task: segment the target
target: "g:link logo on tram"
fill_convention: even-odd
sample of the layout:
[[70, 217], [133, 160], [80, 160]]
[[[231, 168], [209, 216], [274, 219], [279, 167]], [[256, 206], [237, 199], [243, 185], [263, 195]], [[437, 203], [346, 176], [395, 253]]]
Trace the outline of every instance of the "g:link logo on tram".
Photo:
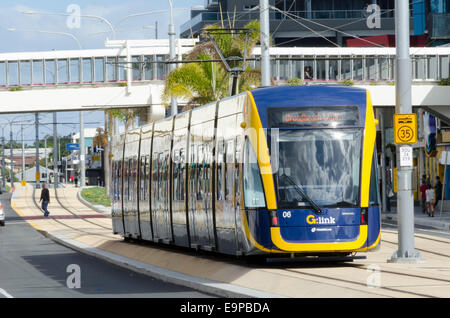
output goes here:
[[334, 217], [316, 217], [313, 215], [308, 215], [306, 218], [306, 222], [311, 225], [324, 224], [335, 224], [336, 222]]

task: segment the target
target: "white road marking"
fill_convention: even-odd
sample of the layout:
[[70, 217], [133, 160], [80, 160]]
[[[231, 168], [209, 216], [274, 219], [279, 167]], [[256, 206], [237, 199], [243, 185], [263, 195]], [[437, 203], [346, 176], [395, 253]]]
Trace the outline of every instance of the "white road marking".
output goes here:
[[4, 290], [0, 288], [0, 294], [1, 294], [7, 298], [14, 298], [13, 296], [8, 293]]

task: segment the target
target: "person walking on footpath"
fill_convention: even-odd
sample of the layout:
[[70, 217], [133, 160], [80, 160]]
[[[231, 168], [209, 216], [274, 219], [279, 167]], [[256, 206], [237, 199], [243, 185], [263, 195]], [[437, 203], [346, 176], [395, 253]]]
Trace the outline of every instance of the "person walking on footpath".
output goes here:
[[427, 209], [426, 202], [426, 191], [428, 187], [427, 187], [426, 183], [426, 179], [424, 178], [422, 178], [422, 183], [420, 187], [421, 199], [421, 205], [423, 214], [425, 214]]
[[443, 187], [439, 176], [437, 176], [436, 179], [435, 191], [436, 197], [436, 202], [435, 206], [437, 206], [439, 201], [442, 197], [442, 187]]
[[50, 213], [47, 208], [50, 201], [50, 198], [49, 191], [44, 183], [42, 186], [41, 194], [39, 202], [43, 201], [42, 202], [42, 209], [44, 212], [44, 217], [48, 217], [48, 216]]
[[427, 210], [427, 212], [428, 216], [433, 217], [434, 217], [434, 212], [435, 198], [435, 194], [434, 189], [430, 186], [428, 186], [428, 188], [426, 191]]

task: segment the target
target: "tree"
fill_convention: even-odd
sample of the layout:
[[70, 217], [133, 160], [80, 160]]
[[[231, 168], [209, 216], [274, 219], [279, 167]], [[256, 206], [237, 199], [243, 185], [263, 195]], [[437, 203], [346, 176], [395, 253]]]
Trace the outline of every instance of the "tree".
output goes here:
[[[163, 101], [166, 105], [172, 96], [184, 98], [188, 100], [186, 109], [216, 101], [229, 95], [230, 75], [227, 71], [223, 63], [213, 62], [201, 62], [197, 63], [188, 63], [173, 71], [169, 75], [166, 81], [163, 96]], [[244, 58], [244, 53], [246, 31], [240, 30], [235, 33], [213, 32], [219, 30], [219, 26], [213, 25], [205, 26], [204, 32], [209, 33], [226, 59], [234, 56]], [[206, 60], [219, 59], [220, 57], [211, 41], [206, 41], [195, 46], [191, 53], [186, 56], [186, 60], [194, 60], [202, 61]], [[259, 86], [261, 78], [260, 70], [251, 68], [246, 65], [246, 70], [239, 76], [240, 84], [238, 92], [248, 90], [253, 87]], [[258, 42], [260, 29], [259, 22], [255, 20], [248, 23], [244, 28], [249, 30], [247, 46], [247, 57], [250, 56], [253, 48]], [[235, 67], [242, 67], [242, 61], [238, 61]]]

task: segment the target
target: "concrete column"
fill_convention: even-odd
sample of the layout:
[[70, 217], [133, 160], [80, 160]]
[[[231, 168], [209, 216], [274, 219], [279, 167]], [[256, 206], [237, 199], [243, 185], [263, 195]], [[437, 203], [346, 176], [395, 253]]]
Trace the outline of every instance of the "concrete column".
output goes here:
[[80, 179], [80, 187], [84, 187], [86, 183], [85, 180], [85, 153], [84, 132], [84, 123], [83, 112], [81, 111], [79, 112], [80, 120]]

